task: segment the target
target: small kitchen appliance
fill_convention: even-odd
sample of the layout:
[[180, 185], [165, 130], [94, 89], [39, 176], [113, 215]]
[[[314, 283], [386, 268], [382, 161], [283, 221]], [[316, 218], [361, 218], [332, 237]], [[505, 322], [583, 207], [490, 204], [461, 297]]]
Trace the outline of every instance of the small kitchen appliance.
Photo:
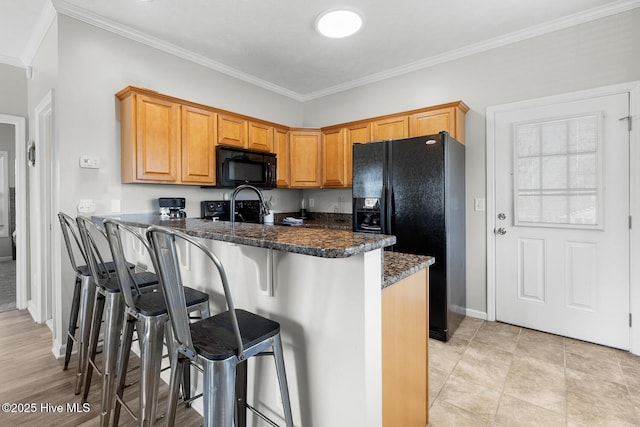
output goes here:
[[[205, 219], [225, 221], [230, 221], [230, 200], [217, 200], [215, 201], [201, 201], [201, 217]], [[260, 223], [260, 201], [256, 200], [236, 200], [236, 222]]]
[[185, 205], [185, 198], [160, 198], [158, 199], [160, 215], [171, 218], [186, 218]]
[[216, 147], [216, 187], [236, 187], [243, 184], [247, 184], [252, 185], [258, 188], [268, 189], [276, 187], [277, 171], [276, 154], [235, 148], [223, 146]]

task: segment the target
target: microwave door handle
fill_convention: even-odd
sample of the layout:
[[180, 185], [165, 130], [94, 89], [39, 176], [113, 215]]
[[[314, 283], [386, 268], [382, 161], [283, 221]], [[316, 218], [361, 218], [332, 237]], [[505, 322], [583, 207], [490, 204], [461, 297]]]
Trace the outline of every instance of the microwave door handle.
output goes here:
[[272, 176], [272, 165], [271, 163], [267, 163], [267, 167], [265, 169], [265, 174], [266, 174], [265, 178], [266, 178], [265, 182], [268, 186], [271, 182]]

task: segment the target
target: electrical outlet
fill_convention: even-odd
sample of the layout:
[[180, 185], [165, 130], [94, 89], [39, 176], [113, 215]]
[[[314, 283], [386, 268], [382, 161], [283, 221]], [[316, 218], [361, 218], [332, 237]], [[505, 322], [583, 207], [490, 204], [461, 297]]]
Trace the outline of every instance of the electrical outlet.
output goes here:
[[97, 157], [85, 156], [87, 155], [82, 155], [79, 159], [79, 164], [80, 168], [85, 168], [96, 169], [100, 168], [100, 159]]
[[314, 207], [314, 200], [313, 198], [309, 198], [309, 207], [312, 208]]
[[96, 210], [96, 205], [94, 201], [90, 199], [80, 199], [77, 205], [77, 211], [82, 214], [90, 214], [95, 212]]

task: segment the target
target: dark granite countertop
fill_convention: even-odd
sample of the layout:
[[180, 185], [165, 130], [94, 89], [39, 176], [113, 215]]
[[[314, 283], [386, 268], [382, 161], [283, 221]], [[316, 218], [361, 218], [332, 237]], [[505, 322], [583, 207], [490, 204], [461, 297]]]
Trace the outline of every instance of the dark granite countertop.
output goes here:
[[118, 219], [129, 225], [139, 227], [147, 227], [151, 225], [159, 225], [177, 229], [193, 236], [245, 245], [326, 258], [343, 258], [393, 245], [396, 241], [395, 236], [363, 233], [355, 233], [349, 230], [306, 227], [296, 227], [228, 222], [224, 221], [215, 221], [194, 218], [166, 219], [157, 214], [123, 214], [119, 215], [102, 215], [92, 216], [94, 220], [102, 221], [106, 218], [113, 218]]
[[[305, 227], [328, 228], [344, 230], [352, 230], [352, 218], [351, 214], [338, 214], [315, 212], [310, 213], [308, 218], [303, 219], [303, 223], [300, 225], [295, 225], [291, 227]], [[281, 222], [285, 217], [289, 216], [297, 218], [298, 217], [297, 213], [290, 213], [286, 214], [282, 213], [275, 213], [275, 223], [278, 225], [286, 225]]]
[[418, 255], [401, 253], [388, 251], [384, 251], [383, 254], [384, 258], [383, 263], [383, 282], [382, 287], [383, 289], [431, 265], [435, 263], [435, 258], [431, 256]]

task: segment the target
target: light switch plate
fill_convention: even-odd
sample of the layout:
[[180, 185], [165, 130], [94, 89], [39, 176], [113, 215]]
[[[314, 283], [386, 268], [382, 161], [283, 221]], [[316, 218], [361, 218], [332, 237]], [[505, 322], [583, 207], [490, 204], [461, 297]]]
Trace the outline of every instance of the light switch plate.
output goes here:
[[474, 201], [474, 210], [480, 212], [486, 211], [485, 210], [485, 199], [483, 198], [475, 198]]

